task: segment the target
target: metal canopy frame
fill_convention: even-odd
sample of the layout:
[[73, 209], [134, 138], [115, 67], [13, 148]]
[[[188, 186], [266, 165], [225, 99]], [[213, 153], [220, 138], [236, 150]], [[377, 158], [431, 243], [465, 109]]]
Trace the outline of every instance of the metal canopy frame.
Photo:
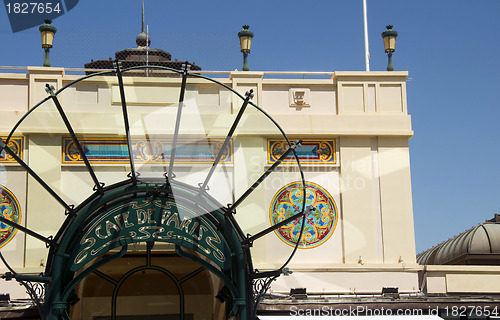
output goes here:
[[[46, 243], [49, 250], [48, 261], [44, 274], [37, 276], [18, 274], [9, 266], [0, 252], [0, 257], [11, 271], [2, 278], [15, 279], [25, 286], [33, 301], [39, 308], [42, 319], [68, 319], [67, 306], [75, 286], [86, 276], [92, 272], [115, 284], [117, 290], [126, 277], [117, 282], [99, 272], [97, 268], [112, 260], [122, 257], [128, 251], [125, 243], [119, 252], [102, 258], [77, 276], [64, 268], [67, 263], [65, 256], [75, 243], [75, 235], [96, 216], [97, 212], [112, 203], [126, 199], [134, 198], [169, 197], [173, 187], [186, 197], [183, 201], [190, 202], [192, 206], [200, 208], [216, 201], [207, 194], [207, 185], [220, 161], [224, 148], [230, 141], [245, 111], [249, 105], [255, 108], [272, 122], [282, 135], [288, 145], [286, 152], [269, 168], [235, 201], [225, 207], [217, 203], [219, 210], [208, 211], [207, 218], [214, 223], [235, 256], [231, 270], [224, 272], [203, 260], [184, 251], [176, 244], [176, 251], [179, 256], [191, 259], [223, 280], [228, 288], [228, 300], [232, 306], [228, 311], [227, 316], [237, 316], [241, 319], [253, 319], [257, 312], [258, 304], [274, 280], [281, 275], [290, 273], [286, 267], [296, 252], [304, 229], [306, 213], [305, 201], [306, 191], [303, 171], [295, 149], [300, 147], [301, 141], [290, 142], [284, 131], [272, 117], [251, 101], [254, 94], [250, 91], [243, 96], [225, 84], [197, 73], [189, 73], [190, 65], [186, 64], [180, 70], [159, 66], [138, 66], [122, 69], [118, 59], [114, 64], [115, 70], [99, 72], [84, 76], [55, 91], [53, 87], [47, 84], [46, 89], [48, 96], [30, 109], [15, 125], [5, 141], [0, 141], [0, 153], [3, 150], [19, 163], [66, 211], [67, 217], [55, 236], [46, 237], [0, 216], [0, 221], [20, 230]], [[130, 163], [129, 179], [107, 186], [99, 181], [57, 97], [61, 92], [83, 80], [104, 75], [115, 75], [118, 80], [124, 125]], [[169, 167], [164, 174], [165, 180], [161, 183], [152, 184], [141, 180], [134, 166], [128, 114], [122, 73], [135, 69], [160, 69], [180, 74], [182, 79]], [[196, 187], [189, 186], [176, 180], [173, 168], [186, 87], [186, 82], [188, 77], [204, 79], [223, 87], [244, 101], [205, 180]], [[94, 193], [84, 201], [76, 206], [68, 204], [33, 170], [7, 146], [14, 133], [25, 119], [42, 104], [52, 99], [71, 137], [77, 148], [94, 183]], [[245, 235], [234, 217], [237, 207], [291, 154], [296, 160], [302, 182], [302, 207], [300, 212], [280, 223], [264, 230], [255, 235]], [[284, 225], [302, 217], [302, 224], [298, 240], [290, 256], [279, 269], [267, 272], [260, 272], [253, 267], [250, 249], [255, 241]], [[151, 251], [148, 245], [146, 264], [142, 267], [129, 271], [129, 275], [139, 270], [157, 268], [151, 265]], [[172, 278], [174, 276], [165, 269], [159, 271]], [[179, 287], [182, 280], [175, 280]], [[42, 288], [35, 291], [34, 287]]]

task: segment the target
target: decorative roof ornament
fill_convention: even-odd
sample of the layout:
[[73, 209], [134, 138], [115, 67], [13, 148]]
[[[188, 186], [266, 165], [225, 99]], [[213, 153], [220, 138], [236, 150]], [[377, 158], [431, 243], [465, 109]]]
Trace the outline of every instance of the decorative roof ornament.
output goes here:
[[148, 47], [150, 46], [151, 42], [150, 36], [145, 33], [144, 22], [144, 0], [142, 2], [142, 26], [141, 31], [142, 31], [136, 38], [136, 44], [137, 44], [139, 48]]
[[[112, 61], [117, 60], [121, 62], [124, 69], [132, 67], [148, 66], [145, 71], [127, 72], [124, 76], [151, 76], [155, 77], [176, 76], [175, 74], [163, 71], [159, 72], [154, 70], [154, 66], [165, 67], [180, 70], [184, 69], [183, 64], [190, 65], [190, 70], [201, 70], [202, 68], [186, 60], [178, 60], [172, 61], [170, 53], [161, 49], [150, 49], [151, 39], [145, 31], [144, 6], [144, 0], [142, 0], [142, 7], [141, 33], [136, 38], [136, 42], [138, 47], [125, 49], [115, 52], [115, 59], [92, 60], [83, 66], [87, 69], [116, 69]], [[94, 73], [95, 71], [86, 70], [86, 74]]]

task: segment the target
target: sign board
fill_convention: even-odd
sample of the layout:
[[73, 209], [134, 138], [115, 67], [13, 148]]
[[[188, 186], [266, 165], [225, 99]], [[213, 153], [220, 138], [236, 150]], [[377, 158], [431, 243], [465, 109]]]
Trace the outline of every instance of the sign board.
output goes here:
[[224, 270], [230, 267], [229, 248], [213, 223], [205, 217], [199, 215], [189, 208], [176, 203], [171, 199], [149, 199], [136, 199], [116, 205], [103, 212], [85, 227], [70, 258], [70, 270], [76, 271], [90, 261], [112, 249], [131, 243], [157, 241], [171, 243], [189, 248], [206, 257]]

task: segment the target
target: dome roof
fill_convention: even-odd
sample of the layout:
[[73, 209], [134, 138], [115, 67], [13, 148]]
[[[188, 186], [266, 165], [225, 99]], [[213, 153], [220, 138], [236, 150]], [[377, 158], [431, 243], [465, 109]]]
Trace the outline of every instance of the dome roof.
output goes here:
[[494, 218], [468, 230], [440, 244], [417, 255], [417, 262], [422, 265], [440, 265], [453, 264], [460, 265], [464, 264], [485, 265], [500, 264], [500, 215], [496, 213]]

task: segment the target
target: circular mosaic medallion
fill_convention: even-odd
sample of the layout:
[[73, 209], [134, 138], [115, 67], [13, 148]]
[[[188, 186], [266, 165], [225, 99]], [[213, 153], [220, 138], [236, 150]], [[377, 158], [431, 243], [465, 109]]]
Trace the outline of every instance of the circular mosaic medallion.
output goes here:
[[[303, 233], [299, 243], [299, 248], [304, 249], [313, 248], [319, 246], [328, 240], [335, 230], [338, 218], [337, 207], [331, 195], [322, 187], [312, 182], [306, 182], [306, 206], [311, 206], [316, 209], [311, 213], [307, 214]], [[301, 182], [294, 182], [285, 186], [277, 192], [272, 201], [269, 215], [272, 226], [300, 212], [302, 208], [303, 194], [303, 187]], [[302, 225], [303, 217], [283, 226], [275, 231], [276, 235], [285, 243], [292, 246], [296, 246]]]
[[[20, 225], [21, 218], [21, 214], [20, 207], [18, 201], [11, 191], [5, 187], [0, 185], [0, 215], [6, 219], [14, 222]], [[0, 222], [0, 248], [4, 246], [12, 240], [16, 233], [17, 229], [7, 224]]]

